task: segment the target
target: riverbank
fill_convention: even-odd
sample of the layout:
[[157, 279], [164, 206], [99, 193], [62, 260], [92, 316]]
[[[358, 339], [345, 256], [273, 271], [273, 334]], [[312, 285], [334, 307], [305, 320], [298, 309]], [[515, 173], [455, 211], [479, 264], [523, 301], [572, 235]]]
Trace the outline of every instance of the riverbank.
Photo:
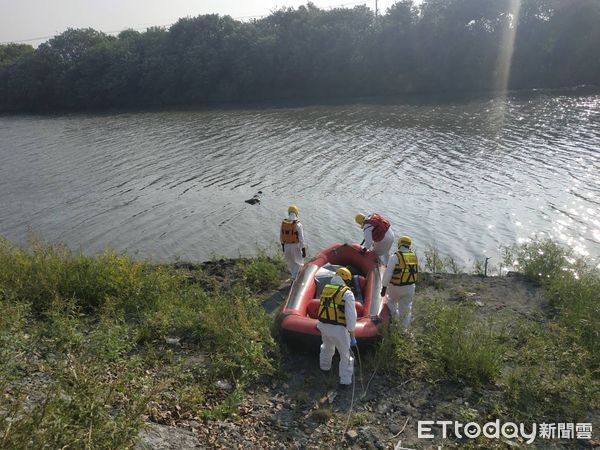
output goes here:
[[[523, 275], [487, 278], [465, 274], [423, 274], [415, 300], [415, 321], [411, 336], [388, 332], [377, 349], [361, 352], [354, 391], [336, 392], [337, 374], [323, 375], [318, 369], [317, 354], [291, 351], [271, 335], [272, 313], [284, 298], [289, 284], [281, 259], [260, 255], [254, 259], [216, 260], [201, 264], [179, 263], [162, 267], [109, 252], [89, 258], [60, 247], [35, 243], [26, 252], [4, 241], [0, 246], [0, 291], [3, 313], [0, 322], [0, 382], [4, 389], [0, 402], [0, 438], [3, 448], [38, 447], [43, 445], [103, 448], [186, 448], [203, 447], [313, 448], [343, 446], [392, 449], [401, 439], [405, 447], [425, 448], [433, 442], [417, 438], [417, 420], [500, 421], [563, 423], [593, 423], [595, 437], [598, 429], [598, 338], [597, 323], [599, 278], [597, 270], [586, 266], [583, 261], [565, 260], [565, 250], [549, 242], [513, 249]], [[463, 440], [432, 441], [449, 447], [498, 448], [524, 444], [493, 439]], [[533, 443], [537, 448], [593, 447], [593, 440], [538, 439]]]

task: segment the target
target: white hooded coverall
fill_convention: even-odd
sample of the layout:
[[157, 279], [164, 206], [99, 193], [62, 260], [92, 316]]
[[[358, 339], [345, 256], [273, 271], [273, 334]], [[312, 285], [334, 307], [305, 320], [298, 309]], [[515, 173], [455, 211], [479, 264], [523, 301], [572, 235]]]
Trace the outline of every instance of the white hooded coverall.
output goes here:
[[[411, 321], [412, 315], [412, 305], [415, 292], [415, 284], [401, 286], [397, 286], [390, 283], [395, 268], [398, 263], [398, 257], [396, 252], [389, 258], [389, 263], [383, 275], [382, 282], [382, 286], [387, 288], [386, 292], [388, 296], [388, 303], [392, 316], [395, 320], [399, 328], [403, 331], [407, 331]], [[401, 246], [398, 251], [405, 252], [410, 252], [409, 248], [405, 246]]]
[[[341, 384], [348, 385], [352, 383], [353, 369], [353, 364], [354, 360], [350, 350], [350, 331], [354, 331], [357, 319], [354, 295], [349, 288], [343, 295], [346, 326], [332, 324], [319, 322], [317, 326], [322, 336], [322, 344], [320, 348], [320, 369], [327, 371], [331, 369], [332, 361], [336, 348], [340, 354], [339, 375]], [[330, 283], [340, 286], [345, 286], [344, 281], [338, 276], [334, 276]]]
[[302, 250], [305, 246], [303, 231], [303, 227], [297, 217], [294, 213], [289, 213], [289, 221], [296, 221], [296, 229], [298, 233], [298, 243], [288, 244], [284, 244], [284, 257], [293, 280], [295, 279], [298, 273], [304, 264], [304, 260], [302, 256]]
[[388, 266], [389, 254], [390, 250], [395, 240], [391, 226], [386, 232], [382, 240], [378, 242], [373, 241], [372, 233], [374, 228], [372, 225], [365, 222], [363, 227], [364, 237], [364, 247], [368, 250], [372, 249], [377, 255], [381, 264]]

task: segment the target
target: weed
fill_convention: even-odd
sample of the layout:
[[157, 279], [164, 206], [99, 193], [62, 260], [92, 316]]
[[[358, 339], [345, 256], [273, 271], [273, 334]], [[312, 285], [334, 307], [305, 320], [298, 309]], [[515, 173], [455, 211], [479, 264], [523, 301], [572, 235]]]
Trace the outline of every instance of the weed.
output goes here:
[[483, 322], [475, 316], [473, 308], [468, 305], [451, 305], [440, 302], [431, 302], [425, 310], [424, 350], [429, 361], [431, 373], [437, 377], [460, 381], [465, 380], [478, 384], [488, 383], [494, 380], [500, 371], [505, 350], [505, 346], [502, 342], [502, 332], [495, 330], [492, 324]]
[[429, 245], [424, 253], [425, 257], [425, 270], [429, 271], [433, 273], [438, 273], [444, 271], [444, 263], [443, 259], [440, 255], [437, 247]]
[[197, 337], [202, 345], [211, 355], [215, 377], [232, 377], [248, 381], [252, 381], [263, 375], [275, 373], [271, 358], [275, 351], [275, 343], [270, 333], [269, 320], [259, 300], [249, 295], [246, 289], [240, 287], [215, 297], [212, 301], [204, 304], [201, 309], [202, 320], [197, 331]]
[[428, 371], [428, 365], [422, 356], [420, 347], [421, 343], [416, 337], [410, 334], [403, 334], [395, 326], [384, 329], [382, 338], [376, 352], [370, 354], [366, 359], [366, 364], [369, 369], [373, 370], [378, 369], [382, 372], [397, 380], [423, 376]]
[[267, 256], [264, 250], [259, 249], [258, 256], [251, 259], [239, 259], [236, 263], [235, 267], [238, 278], [243, 280], [248, 287], [254, 292], [267, 291], [277, 288], [279, 285], [283, 268], [283, 261], [280, 256], [274, 257]]
[[[263, 256], [240, 267], [239, 282], [232, 287], [206, 292], [197, 284], [189, 282], [189, 271], [132, 260], [127, 256], [108, 251], [94, 257], [78, 254], [62, 246], [34, 241], [28, 249], [18, 248], [0, 239], [0, 380], [5, 390], [0, 398], [0, 448], [74, 447], [79, 448], [129, 448], [135, 444], [144, 413], [151, 400], [158, 400], [166, 417], [179, 417], [179, 412], [194, 416], [225, 417], [235, 411], [244, 393], [244, 384], [276, 372], [277, 349], [270, 333], [270, 321], [257, 299], [249, 293], [279, 284], [281, 261]], [[167, 335], [185, 339], [210, 353], [210, 361], [201, 368], [181, 368], [174, 351], [159, 347]], [[208, 409], [207, 392], [217, 376], [235, 380], [236, 389], [219, 405]]]
[[473, 262], [471, 273], [474, 275], [480, 276], [484, 276], [485, 272], [485, 268], [484, 263], [477, 259], [476, 258]]
[[355, 412], [351, 417], [350, 423], [350, 427], [356, 427], [365, 425], [369, 423], [370, 414], [365, 411], [361, 411], [363, 412]]
[[[520, 324], [517, 334], [517, 346], [513, 351], [511, 359], [513, 363], [502, 376], [501, 382], [505, 387], [506, 402], [514, 416], [532, 420], [539, 418], [576, 421], [584, 417], [590, 406], [598, 408], [598, 404], [594, 405], [594, 393], [598, 387], [598, 383], [589, 367], [592, 355], [577, 344], [577, 336], [556, 324], [528, 324]], [[597, 395], [595, 402], [598, 403]]]
[[333, 414], [331, 408], [327, 407], [320, 407], [312, 412], [311, 417], [311, 418], [317, 422], [322, 424], [326, 423], [332, 418]]
[[520, 268], [527, 277], [543, 286], [550, 300], [550, 304], [553, 308], [556, 321], [574, 333], [580, 342], [593, 356], [592, 363], [595, 368], [600, 367], [600, 330], [595, 319], [600, 316], [600, 269], [590, 266], [585, 260], [574, 258], [571, 250], [562, 247], [553, 241], [544, 240], [531, 242], [519, 248], [518, 259]]
[[244, 390], [242, 385], [238, 385], [227, 397], [223, 402], [212, 408], [203, 412], [202, 417], [211, 420], [222, 420], [237, 412], [239, 406], [245, 395]]
[[464, 272], [463, 268], [458, 263], [452, 256], [448, 256], [444, 259], [443, 264], [443, 266], [448, 269], [450, 273], [457, 274]]

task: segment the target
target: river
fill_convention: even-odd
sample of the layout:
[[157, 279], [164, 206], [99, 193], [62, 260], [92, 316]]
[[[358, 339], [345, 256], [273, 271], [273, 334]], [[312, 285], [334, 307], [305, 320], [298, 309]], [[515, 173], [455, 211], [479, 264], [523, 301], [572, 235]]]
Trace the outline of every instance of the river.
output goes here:
[[[396, 235], [410, 234], [419, 253], [432, 244], [470, 269], [474, 258], [490, 256], [497, 265], [499, 246], [522, 242], [533, 236], [551, 237], [571, 247], [579, 254], [598, 259], [600, 250], [600, 94], [531, 93], [489, 99], [395, 102], [366, 102], [340, 105], [40, 116], [0, 116], [0, 234], [14, 242], [25, 243], [30, 230], [49, 241], [59, 241], [90, 254], [111, 246], [139, 258], [203, 260], [216, 256], [252, 255], [260, 246], [277, 250], [278, 228], [290, 202], [298, 205], [311, 253], [335, 241], [361, 241], [360, 229], [352, 222], [357, 212], [378, 211], [391, 218]], [[243, 202], [259, 190], [263, 192], [259, 206]]]

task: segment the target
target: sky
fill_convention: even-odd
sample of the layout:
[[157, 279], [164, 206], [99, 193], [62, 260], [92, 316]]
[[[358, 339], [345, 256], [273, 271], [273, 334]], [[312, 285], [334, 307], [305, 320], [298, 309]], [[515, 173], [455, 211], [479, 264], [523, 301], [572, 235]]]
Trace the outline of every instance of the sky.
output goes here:
[[[148, 26], [168, 26], [181, 17], [194, 16], [201, 14], [216, 13], [242, 19], [257, 16], [267, 15], [272, 11], [281, 7], [298, 6], [307, 3], [307, 0], [0, 0], [0, 43], [24, 41], [35, 46], [53, 36], [69, 28], [85, 28], [89, 27], [106, 32], [115, 33], [127, 28], [144, 30]], [[314, 4], [322, 8], [341, 6], [352, 7], [359, 4], [365, 4], [374, 9], [376, 0], [313, 0]], [[394, 3], [394, 0], [378, 0], [378, 6], [381, 12]]]

